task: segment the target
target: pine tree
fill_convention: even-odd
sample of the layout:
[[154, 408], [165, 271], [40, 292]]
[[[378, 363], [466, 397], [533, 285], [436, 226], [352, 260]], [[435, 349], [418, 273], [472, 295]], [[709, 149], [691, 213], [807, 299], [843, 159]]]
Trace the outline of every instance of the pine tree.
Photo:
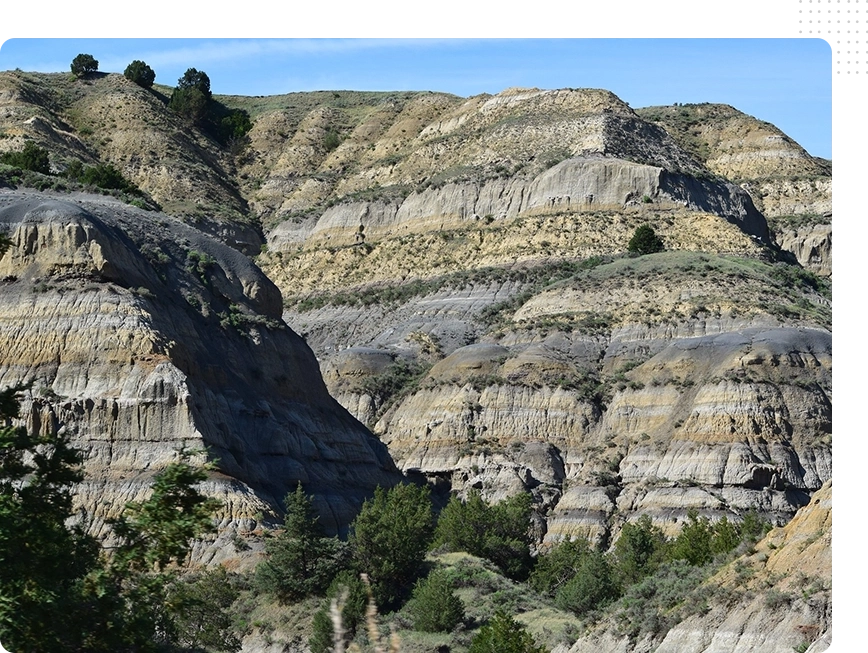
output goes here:
[[399, 485], [387, 491], [378, 486], [373, 499], [365, 502], [359, 514], [352, 524], [350, 542], [358, 571], [368, 574], [375, 599], [380, 606], [391, 605], [408, 592], [418, 573], [430, 545], [433, 533], [433, 518], [428, 486]]
[[476, 635], [471, 642], [468, 653], [544, 653], [546, 648], [536, 645], [532, 637], [515, 619], [503, 612], [498, 612]]
[[464, 604], [454, 593], [448, 577], [442, 570], [435, 570], [416, 584], [408, 608], [413, 617], [414, 630], [428, 632], [451, 632], [464, 618]]
[[258, 565], [256, 571], [256, 582], [259, 588], [276, 596], [281, 602], [291, 603], [313, 594], [319, 594], [327, 588], [340, 568], [343, 560], [344, 546], [335, 538], [325, 537], [313, 508], [312, 500], [305, 495], [300, 482], [295, 492], [287, 495], [286, 500], [287, 509], [283, 529], [277, 536], [266, 541], [266, 560]]

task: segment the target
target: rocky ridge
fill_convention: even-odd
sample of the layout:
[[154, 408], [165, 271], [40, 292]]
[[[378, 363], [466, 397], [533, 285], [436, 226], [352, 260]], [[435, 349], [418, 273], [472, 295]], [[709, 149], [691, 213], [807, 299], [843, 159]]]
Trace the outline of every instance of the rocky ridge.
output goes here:
[[683, 147], [692, 153], [712, 171], [737, 183], [749, 192], [757, 208], [772, 222], [775, 239], [782, 248], [795, 254], [800, 264], [824, 275], [831, 275], [831, 162], [808, 155], [800, 146], [775, 126], [747, 115], [727, 105], [705, 103], [650, 107], [636, 110], [642, 118], [662, 127]]

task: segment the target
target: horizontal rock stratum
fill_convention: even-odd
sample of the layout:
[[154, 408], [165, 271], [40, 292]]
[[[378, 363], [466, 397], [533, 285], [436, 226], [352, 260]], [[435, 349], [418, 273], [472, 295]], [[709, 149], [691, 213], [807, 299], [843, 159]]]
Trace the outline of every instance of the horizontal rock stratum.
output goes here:
[[217, 463], [206, 487], [226, 502], [220, 517], [227, 538], [230, 530], [253, 528], [257, 513], [271, 514], [300, 480], [314, 495], [328, 530], [344, 530], [374, 486], [393, 484], [399, 476], [386, 449], [328, 395], [313, 354], [304, 341], [281, 321], [280, 292], [244, 255], [167, 216], [142, 211], [111, 200], [0, 191], [0, 225], [14, 243], [0, 260], [0, 382], [4, 387], [23, 382], [31, 384], [24, 410], [27, 426], [39, 432], [64, 430], [84, 453], [87, 478], [77, 498], [97, 519], [112, 516], [128, 501], [142, 496], [153, 474], [175, 458], [180, 447], [207, 451], [197, 458]]

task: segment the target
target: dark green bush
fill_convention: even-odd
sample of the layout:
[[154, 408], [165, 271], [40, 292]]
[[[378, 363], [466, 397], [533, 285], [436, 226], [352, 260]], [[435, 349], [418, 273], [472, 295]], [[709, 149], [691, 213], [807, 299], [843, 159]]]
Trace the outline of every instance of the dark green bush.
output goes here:
[[182, 88], [178, 87], [173, 92], [169, 102], [169, 108], [192, 123], [196, 124], [201, 122], [207, 114], [208, 109], [209, 99], [200, 89], [193, 87]]
[[329, 653], [333, 650], [334, 638], [334, 628], [330, 613], [331, 600], [336, 600], [340, 608], [341, 624], [347, 637], [352, 638], [365, 616], [368, 599], [368, 589], [357, 573], [345, 569], [337, 575], [327, 590], [325, 599], [322, 606], [314, 615], [312, 626], [313, 631], [308, 643], [312, 653]]
[[628, 244], [627, 248], [629, 252], [639, 255], [643, 255], [660, 252], [664, 250], [664, 244], [662, 240], [656, 233], [650, 225], [645, 224], [636, 229]]
[[664, 559], [666, 554], [667, 540], [661, 529], [653, 525], [648, 515], [642, 515], [634, 522], [627, 522], [622, 528], [614, 547], [614, 555], [621, 580], [626, 585], [632, 584], [654, 572]]
[[73, 74], [79, 78], [98, 70], [98, 62], [91, 54], [78, 54], [73, 60], [70, 67]]
[[209, 76], [203, 71], [199, 71], [194, 68], [190, 68], [185, 71], [184, 75], [178, 80], [177, 89], [183, 90], [190, 89], [196, 89], [209, 101], [212, 96]]
[[414, 630], [426, 632], [451, 632], [464, 618], [464, 604], [454, 593], [448, 574], [442, 571], [433, 571], [426, 578], [419, 581], [415, 587], [408, 608], [413, 618]]
[[454, 551], [464, 551], [492, 561], [509, 577], [518, 580], [526, 579], [533, 565], [533, 560], [530, 554], [530, 521], [532, 501], [531, 495], [526, 493], [517, 495], [492, 506], [485, 503], [477, 490], [471, 490], [465, 503], [454, 496], [440, 514], [435, 535], [435, 544], [445, 546]]
[[616, 578], [616, 573], [606, 556], [597, 551], [592, 551], [583, 557], [573, 577], [565, 584], [559, 588], [555, 594], [556, 605], [562, 609], [571, 611], [580, 617], [593, 610], [602, 608], [616, 600], [620, 595], [620, 586]]
[[536, 645], [532, 636], [512, 617], [502, 612], [498, 612], [486, 625], [481, 628], [471, 642], [468, 653], [544, 653], [546, 648]]
[[155, 72], [144, 61], [138, 60], [133, 60], [126, 68], [123, 73], [126, 78], [144, 88], [148, 89], [152, 87], [155, 80]]
[[323, 145], [327, 152], [330, 152], [337, 148], [340, 145], [341, 141], [340, 135], [336, 131], [332, 130], [328, 130], [324, 138]]
[[43, 174], [50, 174], [49, 154], [47, 150], [38, 146], [32, 141], [28, 140], [25, 144], [23, 150], [16, 152], [6, 152], [0, 155], [0, 162], [9, 165], [36, 172]]
[[82, 171], [77, 181], [84, 184], [96, 186], [105, 189], [113, 189], [135, 194], [140, 192], [138, 188], [124, 177], [120, 171], [111, 164], [98, 164], [95, 166], [85, 166]]
[[563, 540], [557, 544], [545, 553], [537, 557], [536, 563], [528, 581], [532, 588], [541, 593], [553, 596], [557, 591], [574, 577], [582, 562], [591, 552], [590, 546], [586, 540], [580, 538], [575, 540]]

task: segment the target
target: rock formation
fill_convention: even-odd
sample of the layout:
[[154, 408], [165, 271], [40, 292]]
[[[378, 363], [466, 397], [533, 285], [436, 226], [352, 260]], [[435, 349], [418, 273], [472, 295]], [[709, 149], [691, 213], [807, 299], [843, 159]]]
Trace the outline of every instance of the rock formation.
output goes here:
[[[721, 104], [632, 109], [608, 91], [516, 89], [464, 99], [442, 93], [298, 93], [266, 98], [220, 97], [225, 106], [248, 110], [254, 126], [238, 148], [224, 148], [168, 111], [163, 91], [148, 92], [113, 74], [76, 82], [63, 75], [0, 73], [0, 150], [18, 149], [26, 138], [48, 148], [55, 172], [75, 162], [112, 162], [167, 214], [143, 211], [97, 196], [0, 191], [0, 217], [15, 245], [0, 261], [0, 384], [33, 381], [26, 416], [33, 429], [66, 429], [90, 457], [79, 501], [100, 519], [110, 515], [125, 501], [142, 496], [150, 476], [182, 445], [206, 448], [219, 466], [205, 486], [226, 500], [223, 538], [252, 527], [300, 479], [314, 495], [327, 527], [340, 532], [375, 485], [395, 483], [402, 472], [459, 494], [478, 487], [490, 501], [528, 490], [534, 496], [540, 547], [577, 535], [609, 547], [625, 522], [643, 513], [672, 536], [691, 508], [712, 519], [753, 509], [782, 528], [714, 582], [726, 588], [747, 565], [789, 599], [770, 609], [759, 587], [726, 610], [721, 601], [662, 636], [632, 642], [605, 625], [577, 642], [572, 653], [588, 650], [786, 651], [828, 635], [828, 586], [812, 580], [800, 588], [777, 582], [799, 542], [826, 567], [831, 468], [831, 162], [813, 158], [777, 128]], [[662, 239], [666, 251], [632, 258], [626, 246], [637, 227], [648, 224]], [[225, 545], [199, 549], [201, 559], [232, 555]], [[817, 520], [815, 540], [802, 539], [801, 528]], [[62, 192], [53, 176], [36, 182]], [[0, 171], [13, 187], [19, 177]]]
[[374, 486], [392, 484], [399, 478], [387, 451], [328, 395], [311, 350], [281, 319], [280, 292], [246, 257], [170, 217], [87, 196], [60, 198], [32, 192], [0, 192], [0, 223], [14, 244], [0, 260], [0, 343], [0, 382], [5, 387], [22, 381], [32, 384], [25, 410], [27, 425], [37, 431], [64, 430], [85, 454], [87, 479], [77, 498], [98, 519], [114, 515], [125, 502], [142, 496], [153, 473], [175, 458], [178, 448], [205, 449], [198, 459], [217, 463], [207, 488], [224, 499], [223, 532], [253, 529], [258, 513], [273, 514], [299, 481], [314, 494], [327, 529], [344, 530]]

